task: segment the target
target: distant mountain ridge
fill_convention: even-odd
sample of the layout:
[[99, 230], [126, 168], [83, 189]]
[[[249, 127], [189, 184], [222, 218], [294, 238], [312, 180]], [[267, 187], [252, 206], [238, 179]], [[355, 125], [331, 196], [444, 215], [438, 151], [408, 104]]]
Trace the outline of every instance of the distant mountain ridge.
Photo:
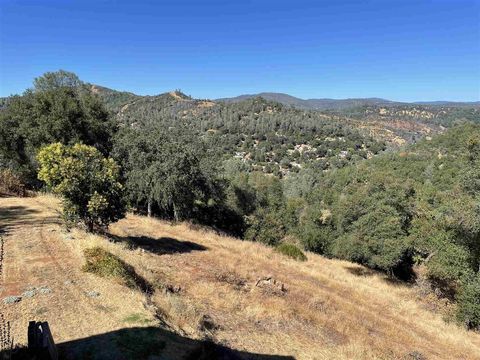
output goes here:
[[[263, 92], [255, 94], [245, 94], [233, 97], [229, 97], [213, 99], [211, 101], [223, 103], [235, 103], [259, 97], [288, 106], [304, 110], [342, 110], [356, 108], [366, 106], [388, 107], [399, 106], [414, 106], [445, 107], [472, 108], [480, 108], [480, 101], [464, 102], [443, 100], [433, 101], [399, 102], [381, 98], [349, 98], [343, 99], [321, 98], [302, 99], [285, 93], [269, 92]], [[156, 95], [139, 95], [129, 92], [116, 90], [95, 84], [87, 83], [93, 92], [99, 95], [106, 103], [109, 110], [114, 110], [122, 106], [143, 98], [154, 98], [162, 96], [176, 94], [186, 99], [192, 99], [191, 97], [184, 94], [177, 90]], [[8, 97], [0, 97], [0, 108], [6, 104]]]
[[266, 100], [279, 102], [285, 105], [307, 110], [338, 110], [363, 106], [388, 106], [405, 105], [444, 106], [467, 107], [480, 107], [480, 101], [474, 102], [433, 101], [413, 102], [398, 102], [380, 98], [359, 98], [337, 99], [324, 98], [316, 99], [302, 99], [284, 93], [266, 92], [255, 94], [246, 94], [235, 97], [215, 99], [216, 101], [229, 103], [230, 102], [238, 102], [252, 98], [259, 97], [265, 98]]
[[214, 100], [196, 99], [186, 95], [178, 90], [156, 95], [143, 96], [123, 91], [118, 91], [90, 83], [91, 90], [104, 100], [106, 106], [120, 123], [133, 124], [140, 122], [153, 122], [162, 121], [166, 118], [177, 119], [176, 121], [183, 121], [192, 117], [201, 121], [211, 121], [215, 119], [213, 126], [224, 121], [223, 117], [240, 119], [244, 116], [257, 117], [263, 108], [268, 107], [272, 113], [281, 113], [289, 117], [293, 116], [290, 110], [296, 110], [302, 112], [312, 112], [311, 116], [319, 121], [325, 119], [345, 124], [380, 141], [396, 146], [430, 135], [441, 132], [446, 127], [465, 122], [480, 123], [480, 102], [455, 102], [445, 101], [406, 103], [392, 101], [380, 98], [324, 99], [309, 99], [305, 100], [281, 93], [261, 93]]
[[[417, 105], [424, 106], [453, 107], [480, 107], [480, 101], [470, 102], [438, 101], [399, 102], [381, 98], [350, 98], [342, 99], [320, 98], [302, 99], [285, 93], [269, 92], [262, 92], [255, 94], [245, 94], [234, 97], [230, 97], [214, 99], [215, 102], [230, 103], [235, 103], [259, 97], [285, 105], [305, 110], [341, 110], [355, 108], [365, 106], [377, 106], [381, 107], [400, 106], [413, 106]], [[177, 94], [185, 99], [192, 99], [179, 91], [167, 92], [163, 94], [143, 96], [128, 92], [115, 90], [94, 84], [90, 84], [92, 91], [100, 95], [110, 105], [116, 106], [129, 103], [142, 98], [153, 98], [169, 94]]]
[[[458, 102], [444, 101], [405, 103], [379, 98], [324, 99], [301, 99], [287, 94], [268, 92], [214, 100], [196, 99], [177, 90], [155, 95], [139, 95], [125, 91], [120, 91], [90, 83], [84, 84], [103, 101], [106, 108], [119, 124], [133, 126], [162, 122], [168, 127], [180, 122], [211, 133], [242, 134], [245, 130], [245, 124], [252, 125], [247, 136], [254, 136], [259, 130], [254, 127], [262, 129], [282, 121], [290, 121], [287, 127], [305, 126], [316, 126], [316, 131], [326, 126], [324, 122], [328, 121], [330, 126], [345, 126], [377, 141], [384, 142], [390, 146], [399, 146], [409, 142], [414, 142], [421, 138], [443, 132], [445, 128], [466, 122], [480, 123], [480, 102]], [[7, 106], [11, 98], [0, 98], [0, 112]], [[227, 122], [231, 129], [224, 129]]]

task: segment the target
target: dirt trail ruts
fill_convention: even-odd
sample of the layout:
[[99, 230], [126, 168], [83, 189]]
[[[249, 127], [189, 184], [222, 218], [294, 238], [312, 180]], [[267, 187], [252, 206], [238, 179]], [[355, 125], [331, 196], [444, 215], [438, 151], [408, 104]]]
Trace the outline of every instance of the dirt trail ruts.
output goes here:
[[[1, 311], [12, 324], [12, 330], [16, 343], [26, 344], [26, 329], [30, 320], [48, 321], [56, 342], [69, 340], [114, 330], [125, 327], [123, 319], [134, 311], [143, 312], [142, 294], [129, 294], [119, 295], [119, 291], [126, 292], [121, 286], [82, 272], [83, 259], [80, 253], [76, 252], [71, 242], [60, 225], [59, 216], [54, 205], [47, 204], [34, 198], [0, 198], [0, 229], [4, 230], [5, 250], [4, 268], [0, 295], [1, 300], [8, 296], [22, 296], [21, 301], [15, 304], [7, 304], [0, 302]], [[24, 295], [25, 291], [35, 289], [32, 297]], [[97, 292], [101, 295], [97, 297], [88, 296], [87, 292]]]

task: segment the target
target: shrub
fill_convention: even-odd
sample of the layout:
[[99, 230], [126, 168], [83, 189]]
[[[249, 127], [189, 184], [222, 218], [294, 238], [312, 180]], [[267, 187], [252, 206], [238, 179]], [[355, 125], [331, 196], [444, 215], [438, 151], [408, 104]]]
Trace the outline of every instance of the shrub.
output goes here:
[[84, 254], [86, 261], [82, 269], [83, 271], [95, 274], [101, 277], [114, 278], [118, 280], [123, 284], [131, 288], [136, 288], [139, 284], [139, 278], [132, 266], [128, 265], [116, 256], [100, 247], [95, 247], [93, 248], [85, 249]]
[[25, 186], [21, 179], [14, 172], [9, 169], [0, 169], [0, 191], [10, 195], [25, 196], [26, 194]]
[[458, 307], [457, 315], [458, 319], [464, 323], [469, 329], [480, 329], [480, 274], [478, 274], [469, 281], [465, 282], [465, 283], [460, 289], [457, 295]]
[[292, 244], [284, 243], [282, 244], [281, 244], [276, 247], [276, 251], [293, 259], [300, 261], [306, 261], [307, 259], [306, 255], [303, 253], [301, 249], [294, 245]]
[[363, 264], [371, 268], [382, 270], [393, 275], [397, 269], [402, 269], [402, 272], [411, 267], [411, 259], [412, 247], [407, 238], [402, 225], [402, 216], [391, 206], [378, 204], [375, 209], [367, 209], [366, 213], [361, 216], [350, 225], [350, 231], [337, 239], [334, 245], [333, 254], [338, 257]]
[[438, 249], [427, 265], [427, 274], [430, 279], [437, 280], [452, 284], [465, 277], [471, 275], [472, 271], [469, 267], [469, 255], [468, 250], [453, 243], [446, 243], [438, 245]]
[[335, 233], [331, 226], [319, 226], [312, 222], [308, 222], [298, 228], [297, 232], [302, 244], [306, 250], [312, 251], [323, 255], [328, 256], [331, 254], [331, 249], [332, 243], [335, 238]]
[[277, 214], [262, 208], [247, 218], [248, 229], [245, 234], [245, 239], [255, 241], [274, 246], [274, 245], [278, 244], [285, 234], [285, 230], [284, 225], [281, 219], [279, 219]]
[[40, 166], [38, 178], [43, 181], [56, 193], [62, 195], [64, 202], [64, 218], [72, 222], [82, 221], [90, 232], [98, 228], [106, 228], [112, 222], [116, 221], [125, 215], [125, 205], [122, 199], [123, 187], [119, 181], [120, 173], [118, 165], [111, 159], [105, 158], [96, 148], [81, 144], [76, 144], [72, 146], [66, 146], [59, 143], [55, 143], [42, 148], [37, 156]]
[[123, 319], [123, 322], [133, 324], [147, 324], [152, 322], [155, 320], [153, 320], [144, 314], [140, 313], [132, 313]]

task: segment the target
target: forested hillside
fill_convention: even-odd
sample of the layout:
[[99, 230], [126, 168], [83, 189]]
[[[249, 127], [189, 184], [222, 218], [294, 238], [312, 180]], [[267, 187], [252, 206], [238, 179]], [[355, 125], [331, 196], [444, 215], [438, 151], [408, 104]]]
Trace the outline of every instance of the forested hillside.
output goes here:
[[121, 108], [115, 117], [120, 124], [137, 127], [156, 126], [173, 129], [186, 126], [197, 136], [202, 137], [209, 147], [216, 149], [219, 157], [226, 159], [233, 157], [242, 161], [247, 168], [281, 176], [308, 166], [321, 170], [344, 166], [347, 162], [372, 156], [385, 148], [384, 144], [337, 120], [325, 118], [322, 114], [287, 108], [280, 104], [267, 101], [261, 97], [232, 104], [219, 104], [208, 101], [193, 100], [180, 93], [176, 92], [152, 97], [145, 97]]
[[[444, 296], [454, 296], [460, 286], [464, 286], [462, 298], [465, 302], [467, 296], [474, 296], [473, 289], [478, 289], [480, 257], [478, 197], [479, 193], [478, 182], [480, 175], [480, 127], [476, 125], [463, 125], [454, 128], [430, 141], [426, 140], [397, 152], [385, 154], [364, 162], [331, 172], [317, 179], [317, 185], [310, 186], [311, 192], [306, 197], [307, 204], [299, 220], [298, 232], [306, 247], [329, 256], [344, 258], [392, 273], [401, 278], [411, 278], [418, 275], [412, 271], [416, 264], [426, 268], [428, 279], [442, 290]], [[304, 174], [300, 173], [294, 181], [299, 184]]]
[[448, 127], [457, 124], [468, 122], [480, 123], [480, 105], [474, 103], [469, 106], [468, 103], [461, 103], [457, 105], [447, 103], [435, 105], [424, 104], [410, 105], [372, 106], [368, 106], [354, 107], [337, 111], [338, 114], [345, 115], [357, 119], [371, 120], [378, 119], [387, 122], [398, 120], [412, 121], [416, 121]]
[[464, 122], [480, 122], [480, 102], [450, 102], [446, 101], [430, 102], [404, 103], [375, 98], [344, 99], [340, 100], [330, 99], [309, 99], [305, 100], [279, 93], [261, 93], [257, 95], [244, 95], [233, 98], [218, 99], [226, 103], [236, 103], [257, 97], [262, 97], [268, 100], [278, 102], [287, 106], [300, 109], [320, 111], [325, 118], [341, 122], [361, 131], [380, 141], [384, 141], [388, 145], [395, 147], [409, 143], [413, 143], [424, 137], [440, 133], [447, 127]]
[[[409, 113], [396, 113], [396, 108], [387, 111], [385, 120], [371, 120], [353, 111], [349, 115], [294, 109], [259, 97], [229, 104], [193, 99], [178, 91], [154, 96], [141, 96], [117, 92], [83, 83], [72, 73], [61, 71], [36, 78], [33, 88], [9, 99], [0, 111], [0, 184], [4, 192], [21, 193], [21, 189], [49, 190], [63, 198], [63, 217], [68, 227], [81, 226], [92, 232], [102, 232], [112, 223], [125, 216], [127, 210], [176, 221], [188, 221], [208, 226], [243, 239], [267, 244], [292, 257], [302, 260], [302, 249], [337, 258], [353, 261], [384, 272], [394, 279], [414, 282], [416, 278], [428, 283], [432, 291], [458, 305], [456, 318], [469, 328], [480, 328], [480, 214], [478, 210], [480, 167], [480, 132], [476, 110], [455, 108], [447, 115], [456, 118], [440, 127], [440, 117], [428, 115], [420, 121]], [[387, 144], [368, 134], [384, 123], [382, 130], [404, 140], [401, 149]], [[401, 132], [405, 137], [418, 134], [407, 146]], [[393, 126], [388, 117], [398, 119], [399, 126]]]
[[113, 112], [117, 112], [124, 106], [131, 103], [140, 98], [141, 97], [132, 93], [117, 91], [96, 85], [90, 85], [91, 92], [99, 96], [103, 101], [107, 109]]
[[[249, 151], [245, 151], [245, 147], [235, 146], [236, 138], [227, 139], [226, 133], [238, 132], [238, 128], [230, 126], [232, 121], [238, 126], [249, 123], [244, 135], [253, 135], [252, 140], [259, 140], [259, 136], [274, 136], [271, 132], [277, 130], [277, 122], [281, 121], [283, 127], [288, 126], [290, 131], [296, 132], [296, 145], [312, 145], [305, 132], [312, 130], [312, 125], [317, 126], [313, 130], [337, 127], [340, 133], [351, 132], [346, 138], [365, 137], [366, 146], [372, 139], [380, 143], [381, 147], [397, 147], [443, 132], [445, 128], [463, 122], [480, 122], [480, 108], [477, 103], [435, 103], [415, 104], [399, 103], [381, 99], [358, 99], [336, 100], [324, 99], [302, 100], [285, 94], [265, 93], [215, 101], [192, 99], [177, 91], [154, 96], [130, 99], [123, 93], [97, 86], [97, 93], [107, 101], [107, 106], [113, 110], [119, 120], [133, 123], [137, 121], [164, 121], [165, 116], [180, 119], [203, 132], [208, 130], [220, 132], [216, 137], [222, 139], [231, 151], [236, 149], [237, 157], [248, 155], [252, 160], [266, 158], [260, 165], [269, 172], [273, 170], [278, 173], [280, 165], [278, 159], [271, 161], [269, 154], [262, 154], [262, 146], [257, 149], [253, 149], [242, 141]], [[283, 163], [293, 163], [293, 171], [306, 160], [314, 157], [311, 151], [306, 151], [306, 156], [300, 156], [300, 161], [288, 155]], [[358, 155], [365, 158], [365, 152], [356, 152], [348, 146], [338, 147], [337, 155], [341, 152], [340, 158]], [[268, 128], [261, 129], [251, 123], [255, 119], [268, 124]], [[304, 101], [316, 101], [322, 104], [320, 108], [305, 106]], [[284, 150], [277, 148], [271, 152], [280, 154], [280, 161], [284, 156]], [[330, 161], [317, 161], [321, 167], [329, 168]], [[286, 150], [298, 150], [303, 154], [305, 147], [290, 147]], [[318, 149], [321, 155], [325, 149], [314, 145], [313, 153]], [[198, 124], [194, 119], [202, 119], [202, 124]], [[321, 156], [317, 156], [317, 160], [326, 160]], [[119, 104], [117, 98], [126, 100]], [[377, 150], [378, 146], [373, 146], [373, 150]], [[355, 138], [355, 144], [348, 145], [359, 145]], [[290, 171], [284, 168], [281, 172]], [[326, 136], [330, 139], [336, 136]], [[291, 122], [296, 122], [292, 127]], [[264, 153], [270, 150], [264, 149]]]

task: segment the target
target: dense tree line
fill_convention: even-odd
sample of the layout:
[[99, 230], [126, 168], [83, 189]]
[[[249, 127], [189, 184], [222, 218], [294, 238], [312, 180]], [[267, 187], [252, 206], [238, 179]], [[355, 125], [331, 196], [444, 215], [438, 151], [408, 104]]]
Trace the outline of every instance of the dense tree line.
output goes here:
[[54, 73], [47, 73], [35, 80], [33, 88], [28, 90], [21, 96], [13, 96], [8, 99], [8, 104], [0, 112], [0, 167], [13, 169], [22, 175], [27, 183], [36, 185], [36, 154], [41, 147], [56, 142], [67, 144], [73, 144], [79, 142], [94, 146], [106, 155], [111, 149], [111, 136], [114, 132], [115, 126], [103, 104], [74, 74], [62, 71]]

